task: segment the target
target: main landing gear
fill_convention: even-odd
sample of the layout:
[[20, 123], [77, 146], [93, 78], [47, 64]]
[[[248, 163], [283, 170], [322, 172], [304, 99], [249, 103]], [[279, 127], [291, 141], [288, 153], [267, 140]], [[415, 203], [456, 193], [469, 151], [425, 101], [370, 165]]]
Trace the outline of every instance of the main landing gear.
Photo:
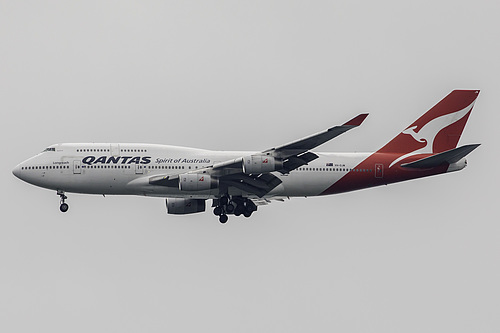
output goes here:
[[60, 211], [64, 213], [65, 212], [69, 209], [69, 205], [65, 203], [65, 201], [67, 198], [67, 197], [64, 193], [64, 191], [57, 191], [57, 195], [61, 196], [60, 197]]
[[215, 207], [213, 211], [214, 215], [219, 216], [220, 223], [226, 223], [228, 220], [228, 214], [233, 214], [236, 216], [242, 215], [248, 218], [252, 215], [253, 212], [257, 210], [257, 207], [250, 199], [241, 197], [231, 197], [224, 195], [219, 199], [214, 201], [214, 205]]

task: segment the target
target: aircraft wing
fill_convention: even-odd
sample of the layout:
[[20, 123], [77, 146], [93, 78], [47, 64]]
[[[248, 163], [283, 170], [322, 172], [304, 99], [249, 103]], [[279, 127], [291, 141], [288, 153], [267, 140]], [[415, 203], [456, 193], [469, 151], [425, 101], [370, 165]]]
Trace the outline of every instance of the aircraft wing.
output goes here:
[[276, 157], [287, 158], [301, 154], [317, 147], [355, 127], [359, 126], [366, 118], [369, 114], [360, 114], [342, 125], [332, 127], [324, 131], [290, 143], [274, 148], [269, 149], [263, 152], [266, 153], [272, 153]]
[[269, 149], [263, 152], [265, 154], [270, 155], [283, 161], [283, 168], [279, 171], [282, 173], [287, 173], [312, 161], [318, 158], [317, 155], [309, 151], [326, 142], [360, 125], [366, 118], [369, 114], [360, 114], [342, 125], [332, 127], [326, 130], [293, 142], [274, 148]]
[[[264, 156], [271, 156], [280, 160], [283, 161], [283, 167], [278, 170], [274, 170], [285, 174], [318, 158], [317, 155], [309, 151], [326, 142], [360, 125], [366, 118], [369, 114], [360, 114], [342, 125], [332, 127], [324, 131], [287, 144], [266, 150], [260, 154]], [[222, 169], [226, 170], [231, 169], [241, 170], [244, 157], [215, 164], [213, 167], [214, 170], [218, 170]]]
[[[364, 121], [368, 114], [360, 114], [342, 125], [332, 127], [327, 130], [287, 144], [273, 148], [248, 156], [243, 156], [235, 159], [224, 161], [202, 169], [193, 170], [187, 173], [209, 175], [218, 180], [219, 187], [221, 192], [225, 193], [229, 187], [235, 187], [245, 192], [253, 194], [261, 198], [283, 182], [271, 172], [277, 172], [285, 174], [318, 158], [318, 155], [308, 151], [326, 142], [349, 130], [358, 126]], [[159, 175], [149, 178], [149, 184], [173, 187], [178, 187], [180, 175]], [[205, 178], [201, 176], [200, 180]]]

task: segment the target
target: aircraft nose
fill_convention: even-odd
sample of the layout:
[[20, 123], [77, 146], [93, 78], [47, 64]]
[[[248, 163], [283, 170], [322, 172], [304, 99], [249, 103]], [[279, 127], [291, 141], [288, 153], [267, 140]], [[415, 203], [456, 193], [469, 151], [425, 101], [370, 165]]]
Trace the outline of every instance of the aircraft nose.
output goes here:
[[21, 179], [21, 164], [17, 165], [12, 171], [12, 172], [17, 178]]

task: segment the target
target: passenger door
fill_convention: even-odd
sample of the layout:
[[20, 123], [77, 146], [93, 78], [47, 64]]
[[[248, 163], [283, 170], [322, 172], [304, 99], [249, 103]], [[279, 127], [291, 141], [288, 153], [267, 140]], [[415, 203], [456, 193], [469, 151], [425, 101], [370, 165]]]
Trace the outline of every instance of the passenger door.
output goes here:
[[138, 174], [143, 174], [144, 172], [144, 166], [140, 164], [136, 163], [135, 166], [135, 173]]
[[111, 156], [116, 157], [116, 156], [120, 156], [120, 145], [118, 144], [111, 144], [110, 147], [110, 152]]
[[73, 174], [81, 174], [81, 161], [79, 160], [74, 160], [73, 163]]
[[384, 169], [383, 164], [375, 164], [375, 178], [383, 178], [383, 171]]

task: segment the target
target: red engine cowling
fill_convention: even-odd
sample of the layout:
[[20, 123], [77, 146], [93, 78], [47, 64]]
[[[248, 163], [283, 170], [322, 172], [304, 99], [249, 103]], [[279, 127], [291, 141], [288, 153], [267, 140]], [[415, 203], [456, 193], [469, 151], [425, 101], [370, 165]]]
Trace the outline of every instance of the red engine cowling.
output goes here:
[[174, 198], [166, 198], [167, 213], [170, 214], [180, 215], [196, 213], [200, 212], [204, 212], [206, 208], [206, 201], [203, 199], [196, 199]]
[[184, 191], [200, 191], [213, 189], [218, 187], [218, 179], [213, 178], [209, 175], [205, 174], [181, 174], [179, 177], [179, 190]]
[[276, 171], [282, 168], [283, 164], [281, 160], [276, 160], [274, 157], [262, 155], [250, 155], [252, 156], [247, 156], [243, 158], [242, 166], [244, 174], [257, 174], [271, 172]]

